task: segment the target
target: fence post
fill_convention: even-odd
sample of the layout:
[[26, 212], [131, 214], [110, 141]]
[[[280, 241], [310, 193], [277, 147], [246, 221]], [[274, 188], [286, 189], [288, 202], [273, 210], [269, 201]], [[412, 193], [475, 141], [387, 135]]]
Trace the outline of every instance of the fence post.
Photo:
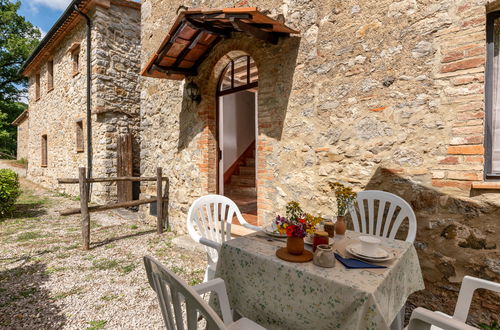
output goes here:
[[157, 233], [160, 234], [163, 232], [164, 221], [163, 214], [163, 202], [162, 181], [162, 169], [161, 167], [157, 167], [157, 185], [156, 189], [157, 207]]
[[83, 250], [90, 250], [90, 215], [88, 211], [89, 191], [89, 183], [86, 182], [86, 167], [79, 167], [79, 183], [80, 193], [81, 215], [81, 223], [83, 243]]

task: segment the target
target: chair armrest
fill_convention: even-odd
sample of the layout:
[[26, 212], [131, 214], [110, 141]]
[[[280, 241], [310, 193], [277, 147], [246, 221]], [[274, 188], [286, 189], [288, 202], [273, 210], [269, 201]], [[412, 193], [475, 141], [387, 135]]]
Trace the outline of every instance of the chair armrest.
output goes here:
[[432, 325], [448, 330], [471, 330], [476, 328], [442, 314], [428, 310], [420, 307], [415, 309], [412, 313], [409, 324], [408, 330], [417, 330], [430, 329], [431, 324]]
[[215, 292], [218, 298], [223, 320], [225, 325], [229, 325], [229, 324], [233, 323], [233, 320], [226, 288], [225, 283], [221, 278], [217, 278], [212, 280], [202, 283], [192, 287], [197, 293], [201, 295], [210, 292]]
[[470, 276], [465, 276], [463, 279], [453, 317], [454, 318], [459, 320], [465, 322], [467, 318], [474, 291], [478, 289], [484, 289], [489, 290], [495, 292], [500, 292], [500, 283], [498, 283], [478, 278]]
[[242, 226], [251, 230], [258, 231], [262, 230], [262, 227], [252, 225], [248, 223], [243, 223]]
[[209, 247], [213, 248], [218, 251], [219, 253], [222, 245], [219, 243], [202, 237], [199, 238], [199, 243], [200, 243]]

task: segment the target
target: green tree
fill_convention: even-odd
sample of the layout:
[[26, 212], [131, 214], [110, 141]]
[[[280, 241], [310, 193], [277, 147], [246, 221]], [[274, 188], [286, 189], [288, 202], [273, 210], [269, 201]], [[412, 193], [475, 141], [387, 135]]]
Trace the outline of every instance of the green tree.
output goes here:
[[0, 0], [0, 152], [15, 153], [16, 143], [16, 128], [9, 124], [27, 107], [19, 102], [26, 93], [27, 83], [27, 79], [21, 76], [19, 72], [22, 65], [39, 42], [40, 38], [40, 31], [23, 17], [17, 13], [21, 5], [19, 1], [4, 0]]

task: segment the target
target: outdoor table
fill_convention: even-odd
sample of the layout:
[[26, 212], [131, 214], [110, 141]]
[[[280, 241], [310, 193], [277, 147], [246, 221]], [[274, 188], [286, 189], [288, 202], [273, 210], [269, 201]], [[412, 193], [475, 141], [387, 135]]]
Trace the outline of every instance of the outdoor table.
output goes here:
[[[334, 268], [321, 268], [311, 262], [303, 263], [292, 263], [279, 259], [275, 254], [277, 249], [286, 245], [284, 241], [267, 241], [264, 232], [259, 233], [227, 241], [222, 246], [217, 266], [216, 277], [222, 278], [226, 284], [231, 306], [246, 317], [255, 321], [268, 329], [374, 329], [388, 329], [411, 293], [423, 289], [424, 285], [417, 255], [412, 243], [396, 240], [381, 238], [383, 246], [395, 252], [396, 257], [385, 264], [389, 267], [385, 269], [346, 269], [338, 260]], [[333, 247], [345, 255], [345, 246], [361, 234], [347, 231], [344, 239], [335, 242]]]

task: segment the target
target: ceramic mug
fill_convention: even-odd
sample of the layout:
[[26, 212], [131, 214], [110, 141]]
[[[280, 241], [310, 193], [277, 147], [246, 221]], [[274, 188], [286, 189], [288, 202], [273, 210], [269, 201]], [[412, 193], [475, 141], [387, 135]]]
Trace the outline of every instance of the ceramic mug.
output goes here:
[[336, 258], [332, 247], [328, 246], [330, 245], [320, 244], [322, 245], [318, 245], [314, 254], [313, 261], [314, 264], [321, 267], [330, 268], [335, 266]]

